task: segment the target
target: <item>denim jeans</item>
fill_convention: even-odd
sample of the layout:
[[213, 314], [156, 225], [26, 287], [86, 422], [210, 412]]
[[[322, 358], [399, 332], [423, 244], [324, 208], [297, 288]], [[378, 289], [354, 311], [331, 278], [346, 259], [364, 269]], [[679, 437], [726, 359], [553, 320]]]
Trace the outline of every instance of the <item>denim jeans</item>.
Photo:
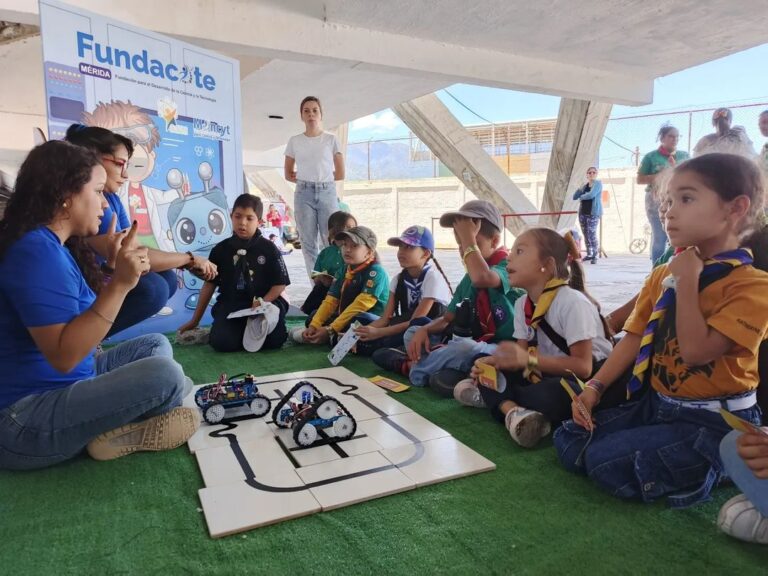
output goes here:
[[[421, 360], [411, 365], [409, 376], [410, 382], [415, 386], [423, 387], [427, 385], [432, 374], [444, 369], [453, 369], [469, 373], [476, 357], [493, 353], [498, 345], [492, 343], [478, 342], [469, 338], [463, 338], [456, 340], [451, 340], [444, 346], [422, 355]], [[413, 326], [406, 331], [404, 340], [408, 346], [415, 332], [419, 327]], [[440, 335], [430, 335], [430, 346], [434, 346], [440, 343]]]
[[79, 381], [65, 388], [27, 396], [0, 411], [0, 468], [21, 470], [47, 467], [74, 457], [80, 453], [91, 440], [100, 434], [130, 423], [166, 412], [179, 405], [191, 389], [180, 365], [172, 359], [172, 348], [166, 337], [159, 334], [150, 334], [126, 341], [100, 354], [96, 360], [96, 377]]
[[[656, 392], [648, 391], [638, 402], [594, 413], [596, 425], [591, 442], [588, 431], [568, 419], [554, 434], [554, 443], [561, 463], [569, 470], [587, 474], [599, 487], [617, 497], [627, 499], [639, 499], [647, 503], [667, 495], [671, 506], [681, 508], [707, 500], [711, 490], [724, 476], [723, 464], [719, 457], [719, 444], [730, 429], [718, 412], [684, 407], [665, 401]], [[738, 416], [756, 424], [760, 422], [760, 410], [756, 405], [751, 408], [733, 412]]]
[[666, 248], [668, 238], [663, 226], [658, 212], [659, 204], [654, 199], [652, 193], [646, 192], [645, 201], [646, 212], [648, 221], [651, 227], [651, 261], [654, 262], [662, 256]]
[[335, 182], [310, 182], [298, 180], [296, 184], [294, 199], [294, 213], [301, 244], [302, 251], [308, 276], [310, 276], [320, 250], [328, 245], [328, 220], [331, 214], [338, 210], [338, 201]]
[[762, 515], [768, 517], [768, 479], [760, 479], [755, 476], [753, 471], [747, 466], [742, 458], [738, 455], [736, 442], [741, 433], [736, 431], [731, 431], [722, 441], [720, 445], [720, 454], [726, 473]]
[[142, 276], [136, 286], [127, 294], [113, 325], [106, 336], [108, 337], [137, 324], [159, 312], [167, 303], [170, 298], [175, 294], [177, 287], [177, 275], [174, 269], [161, 272], [150, 272]]

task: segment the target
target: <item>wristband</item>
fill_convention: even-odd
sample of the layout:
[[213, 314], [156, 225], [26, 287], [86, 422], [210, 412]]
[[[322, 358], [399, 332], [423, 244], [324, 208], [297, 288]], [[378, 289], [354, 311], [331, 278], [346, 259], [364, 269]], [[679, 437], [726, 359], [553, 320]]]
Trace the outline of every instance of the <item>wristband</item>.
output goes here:
[[464, 261], [468, 255], [474, 252], [479, 252], [479, 247], [476, 245], [471, 245], [466, 248], [463, 252], [462, 259], [462, 261]]
[[179, 267], [179, 269], [188, 270], [193, 266], [194, 262], [194, 256], [192, 252], [190, 251], [184, 252], [189, 256], [190, 260], [189, 262]]
[[601, 396], [605, 390], [605, 385], [598, 380], [593, 378], [586, 382], [585, 387], [591, 388]]

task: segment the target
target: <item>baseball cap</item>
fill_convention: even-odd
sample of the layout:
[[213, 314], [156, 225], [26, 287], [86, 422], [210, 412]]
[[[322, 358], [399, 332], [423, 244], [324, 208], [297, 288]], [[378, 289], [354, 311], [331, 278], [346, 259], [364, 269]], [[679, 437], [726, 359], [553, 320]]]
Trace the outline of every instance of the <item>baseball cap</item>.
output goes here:
[[259, 314], [248, 317], [247, 323], [242, 342], [246, 351], [251, 352], [259, 351], [262, 347], [266, 338], [275, 328], [279, 321], [280, 311], [278, 307], [270, 302], [264, 302], [262, 306], [264, 310], [264, 314]]
[[364, 245], [372, 249], [376, 250], [377, 240], [375, 233], [370, 229], [364, 226], [356, 226], [339, 233], [334, 238], [334, 240], [340, 240], [349, 239], [358, 245]]
[[424, 248], [434, 253], [434, 239], [430, 230], [421, 226], [411, 226], [404, 231], [399, 237], [393, 237], [388, 239], [387, 244], [391, 246], [397, 246], [404, 245]]
[[477, 218], [486, 220], [501, 232], [503, 228], [503, 219], [497, 207], [490, 202], [482, 200], [472, 200], [467, 202], [457, 211], [444, 213], [440, 218], [440, 225], [447, 228], [452, 227], [454, 220], [458, 217]]

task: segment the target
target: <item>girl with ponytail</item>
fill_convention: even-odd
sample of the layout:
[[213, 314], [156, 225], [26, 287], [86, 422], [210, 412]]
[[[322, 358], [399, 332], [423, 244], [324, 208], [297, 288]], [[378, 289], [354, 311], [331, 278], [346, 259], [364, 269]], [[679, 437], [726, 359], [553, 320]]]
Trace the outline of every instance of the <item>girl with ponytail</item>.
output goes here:
[[[570, 233], [564, 237], [551, 229], [533, 228], [518, 236], [508, 256], [507, 268], [510, 284], [525, 289], [528, 294], [515, 302], [513, 342], [502, 342], [492, 355], [479, 358], [472, 370], [472, 378], [459, 383], [454, 390], [454, 396], [461, 404], [489, 408], [496, 419], [504, 423], [515, 441], [525, 447], [533, 447], [550, 431], [552, 422], [557, 424], [570, 416], [571, 397], [560, 381], [564, 378], [573, 380], [573, 375], [583, 379], [590, 377], [609, 354], [612, 347], [596, 303], [586, 291], [578, 249]], [[497, 369], [497, 390], [477, 384], [483, 369], [482, 364], [489, 364]]]

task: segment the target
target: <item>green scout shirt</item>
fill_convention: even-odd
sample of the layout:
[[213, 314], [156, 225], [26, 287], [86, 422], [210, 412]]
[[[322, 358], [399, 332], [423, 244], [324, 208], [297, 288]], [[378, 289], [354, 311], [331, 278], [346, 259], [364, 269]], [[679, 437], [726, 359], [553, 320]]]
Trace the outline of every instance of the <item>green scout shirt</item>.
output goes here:
[[[667, 156], [662, 155], [658, 149], [646, 154], [643, 158], [639, 167], [638, 174], [645, 175], [654, 175], [666, 168], [670, 167]], [[683, 151], [677, 150], [673, 155], [676, 165], [690, 158], [688, 153]], [[653, 189], [650, 184], [646, 186], [646, 192], [650, 193]]]
[[326, 273], [336, 278], [344, 273], [345, 266], [340, 249], [334, 242], [320, 252], [316, 260], [313, 271], [320, 273]]
[[[525, 294], [524, 290], [511, 287], [506, 270], [507, 261], [504, 259], [496, 265], [490, 268], [501, 278], [501, 287], [489, 289], [490, 301], [496, 327], [496, 332], [493, 341], [498, 342], [502, 340], [512, 340], [514, 329], [514, 302], [521, 296]], [[478, 290], [472, 285], [470, 276], [465, 274], [455, 291], [453, 298], [448, 306], [448, 312], [455, 313], [458, 304], [467, 297], [475, 304]]]
[[[357, 294], [362, 293], [373, 295], [377, 301], [376, 305], [367, 312], [381, 316], [384, 310], [389, 297], [389, 279], [387, 273], [379, 263], [375, 263], [359, 273], [355, 274], [347, 289]], [[344, 272], [337, 276], [329, 290], [328, 295], [338, 299], [341, 299], [341, 290], [344, 280]]]

